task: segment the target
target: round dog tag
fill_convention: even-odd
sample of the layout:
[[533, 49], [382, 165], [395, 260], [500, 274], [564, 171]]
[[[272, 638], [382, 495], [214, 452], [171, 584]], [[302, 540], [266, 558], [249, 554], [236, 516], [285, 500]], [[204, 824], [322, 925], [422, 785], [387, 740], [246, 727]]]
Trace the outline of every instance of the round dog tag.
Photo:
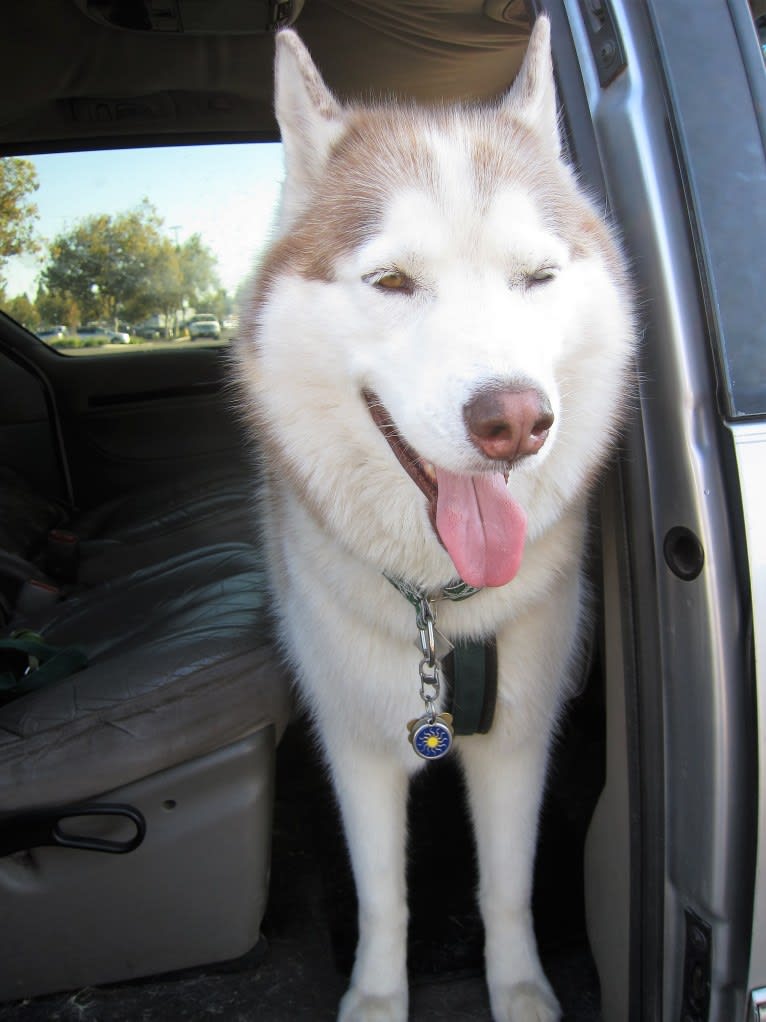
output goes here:
[[453, 730], [449, 723], [439, 715], [430, 720], [425, 718], [412, 722], [410, 730], [410, 741], [415, 752], [422, 758], [428, 760], [433, 760], [441, 758], [449, 752], [452, 746], [453, 738]]

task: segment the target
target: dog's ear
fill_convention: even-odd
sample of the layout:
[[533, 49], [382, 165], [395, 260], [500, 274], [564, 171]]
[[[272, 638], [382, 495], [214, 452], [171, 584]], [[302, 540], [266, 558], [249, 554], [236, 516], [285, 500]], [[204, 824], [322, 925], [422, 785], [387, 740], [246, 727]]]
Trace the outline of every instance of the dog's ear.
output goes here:
[[503, 101], [502, 108], [525, 123], [552, 147], [556, 156], [560, 154], [561, 149], [556, 102], [555, 85], [550, 45], [550, 23], [548, 17], [541, 14], [535, 21], [524, 60], [511, 88]]
[[343, 121], [342, 108], [323, 81], [305, 46], [294, 31], [286, 28], [277, 35], [275, 73], [275, 109], [283, 143], [286, 171], [279, 225], [284, 229], [304, 203], [306, 197], [321, 176], [331, 148], [342, 131]]

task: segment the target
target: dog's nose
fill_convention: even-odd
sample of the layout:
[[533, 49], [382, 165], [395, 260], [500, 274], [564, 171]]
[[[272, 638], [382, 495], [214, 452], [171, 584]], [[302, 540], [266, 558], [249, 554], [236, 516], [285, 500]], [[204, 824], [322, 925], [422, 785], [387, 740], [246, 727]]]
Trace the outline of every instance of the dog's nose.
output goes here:
[[490, 459], [512, 462], [524, 456], [536, 454], [544, 445], [554, 420], [550, 405], [544, 395], [534, 388], [490, 387], [480, 390], [464, 407], [464, 419], [473, 443]]

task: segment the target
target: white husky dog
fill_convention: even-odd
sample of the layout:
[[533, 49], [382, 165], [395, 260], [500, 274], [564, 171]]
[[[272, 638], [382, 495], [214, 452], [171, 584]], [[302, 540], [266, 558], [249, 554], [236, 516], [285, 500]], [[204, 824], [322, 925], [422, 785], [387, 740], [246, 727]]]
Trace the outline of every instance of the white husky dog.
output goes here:
[[[296, 33], [284, 30], [277, 39], [276, 109], [284, 144], [286, 175], [277, 234], [253, 285], [235, 358], [245, 411], [262, 454], [264, 528], [280, 634], [327, 759], [341, 809], [358, 893], [360, 934], [351, 984], [339, 1007], [342, 1022], [402, 1022], [407, 1016], [405, 849], [408, 781], [419, 766], [451, 746], [464, 768], [478, 849], [487, 977], [494, 1020], [527, 1022], [558, 1019], [558, 1005], [539, 963], [529, 905], [538, 816], [552, 731], [566, 695], [584, 612], [582, 569], [586, 494], [606, 456], [621, 408], [634, 333], [624, 266], [614, 241], [561, 158], [547, 19], [535, 23], [522, 69], [506, 98], [491, 107], [342, 106], [329, 91]], [[462, 734], [446, 709], [452, 686], [446, 680], [449, 642], [496, 643], [496, 677], [487, 656], [482, 685], [497, 683], [494, 717], [486, 733]]]

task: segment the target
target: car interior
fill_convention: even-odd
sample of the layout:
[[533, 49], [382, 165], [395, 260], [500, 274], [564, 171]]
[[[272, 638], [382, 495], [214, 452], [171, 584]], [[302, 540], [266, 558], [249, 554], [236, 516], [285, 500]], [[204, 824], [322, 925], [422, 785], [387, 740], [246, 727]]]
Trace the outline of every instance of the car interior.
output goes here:
[[[164, 326], [95, 347], [67, 350], [50, 319], [23, 320], [0, 248], [0, 913], [0, 1020], [87, 1019], [333, 1019], [352, 964], [357, 929], [353, 882], [330, 784], [273, 637], [256, 518], [257, 468], [239, 418], [226, 350], [237, 329], [235, 284], [229, 286], [219, 334], [169, 336]], [[385, 97], [424, 102], [494, 100], [509, 87], [522, 60], [536, 6], [517, 0], [224, 0], [29, 0], [6, 9], [0, 48], [0, 155], [4, 160], [165, 151], [180, 146], [188, 167], [198, 146], [220, 161], [222, 177], [234, 149], [264, 150], [279, 142], [272, 104], [274, 32], [294, 24], [332, 90], [342, 99]], [[568, 1020], [622, 1019], [618, 989], [648, 970], [648, 936], [638, 951], [628, 937], [630, 915], [646, 897], [628, 863], [642, 860], [645, 880], [658, 877], [649, 852], [635, 845], [636, 775], [625, 765], [635, 740], [625, 721], [645, 718], [646, 706], [617, 704], [609, 673], [624, 678], [618, 643], [631, 644], [612, 618], [626, 594], [623, 505], [640, 491], [645, 465], [637, 458], [633, 477], [612, 466], [595, 496], [589, 568], [598, 607], [579, 684], [557, 734], [541, 818], [533, 912], [543, 963]], [[447, 760], [420, 773], [411, 792], [409, 849], [411, 1018], [488, 1020], [473, 844], [457, 767]], [[581, 178], [611, 208], [580, 81], [576, 85], [561, 19], [553, 23], [564, 137]], [[237, 227], [254, 263], [268, 233], [239, 215]], [[685, 532], [671, 554], [693, 580], [698, 550]], [[602, 41], [609, 28], [596, 4], [582, 4], [582, 21]], [[602, 88], [620, 72], [619, 56], [600, 42]], [[207, 216], [212, 191], [201, 193], [184, 229], [190, 237]], [[44, 282], [50, 236], [37, 253], [30, 302]], [[58, 175], [77, 193], [77, 164], [62, 162]], [[149, 162], [138, 187], [150, 196], [155, 173]], [[618, 453], [644, 448], [631, 432]], [[57, 234], [75, 226], [63, 217], [47, 229]], [[179, 248], [168, 219], [157, 229]], [[629, 528], [646, 532], [636, 510]]]

